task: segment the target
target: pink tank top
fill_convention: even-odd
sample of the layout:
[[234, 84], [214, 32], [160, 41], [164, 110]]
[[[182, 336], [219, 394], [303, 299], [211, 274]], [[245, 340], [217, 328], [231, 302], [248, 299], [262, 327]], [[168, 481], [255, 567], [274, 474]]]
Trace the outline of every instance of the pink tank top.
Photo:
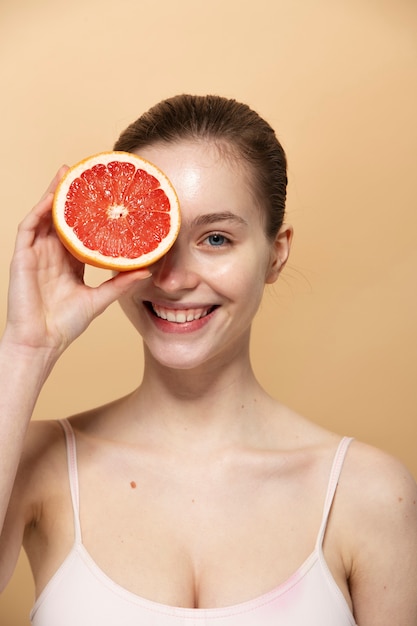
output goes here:
[[66, 437], [70, 484], [75, 526], [75, 542], [69, 554], [37, 599], [31, 612], [31, 622], [33, 626], [355, 626], [355, 620], [324, 559], [322, 547], [327, 522], [345, 455], [351, 439], [343, 438], [338, 447], [332, 467], [324, 507], [323, 517], [314, 551], [288, 580], [271, 591], [252, 600], [221, 608], [183, 608], [165, 605], [145, 599], [130, 592], [112, 581], [97, 565], [83, 546], [79, 516], [79, 493], [75, 437], [70, 424], [65, 420], [61, 420]]

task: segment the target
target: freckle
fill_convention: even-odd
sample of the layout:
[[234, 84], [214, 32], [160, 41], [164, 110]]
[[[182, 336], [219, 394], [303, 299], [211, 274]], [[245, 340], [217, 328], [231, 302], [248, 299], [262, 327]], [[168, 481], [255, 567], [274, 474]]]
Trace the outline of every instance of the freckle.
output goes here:
[[398, 501], [401, 502], [403, 501], [403, 498], [402, 497], [398, 497]]
[[193, 504], [195, 501], [193, 497], [192, 502]]
[[135, 481], [131, 481], [130, 484], [131, 488], [133, 489], [137, 488], [135, 487], [137, 486]]

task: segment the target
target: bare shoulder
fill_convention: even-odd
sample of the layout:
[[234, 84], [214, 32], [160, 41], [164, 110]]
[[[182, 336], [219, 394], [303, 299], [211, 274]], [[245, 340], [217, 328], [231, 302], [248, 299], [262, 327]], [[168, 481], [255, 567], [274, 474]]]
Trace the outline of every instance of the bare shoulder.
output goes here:
[[42, 462], [46, 457], [45, 455], [50, 454], [55, 451], [57, 446], [62, 446], [64, 434], [61, 426], [57, 420], [35, 420], [30, 423], [26, 436], [25, 445], [22, 457], [22, 468], [27, 464]]
[[383, 511], [387, 514], [397, 515], [401, 516], [401, 511], [406, 510], [410, 513], [417, 510], [417, 486], [415, 480], [405, 465], [398, 459], [388, 453], [367, 444], [357, 441], [353, 441], [346, 459], [341, 479], [341, 488], [344, 492], [347, 500], [360, 509], [362, 516], [365, 512], [372, 517], [372, 513], [379, 514]]
[[64, 436], [62, 428], [58, 422], [53, 420], [43, 421], [39, 420], [31, 422], [26, 437], [25, 444], [16, 479], [15, 490], [20, 501], [29, 498], [34, 504], [40, 497], [40, 492], [47, 491], [49, 487], [49, 481], [57, 476], [57, 471], [63, 468], [65, 457], [65, 452]]
[[43, 505], [57, 490], [58, 481], [63, 479], [65, 468], [65, 446], [60, 425], [56, 422], [47, 422], [35, 421], [29, 425], [25, 443], [10, 499], [8, 509], [0, 538], [0, 591], [4, 588], [12, 574], [27, 528], [34, 528], [41, 518], [44, 509]]
[[401, 625], [417, 624], [417, 604], [414, 599], [417, 585], [417, 486], [414, 478], [402, 462], [389, 454], [366, 444], [354, 441], [347, 456], [340, 481], [336, 513], [342, 533], [342, 542], [345, 565], [349, 580], [356, 622], [365, 626], [383, 626], [394, 623]]
[[33, 522], [36, 515], [36, 508], [41, 506], [42, 493], [48, 494], [51, 482], [58, 474], [57, 469], [64, 466], [63, 459], [65, 459], [65, 447], [62, 429], [58, 422], [50, 421], [33, 421], [29, 426], [26, 437], [10, 500], [8, 518], [12, 517], [13, 523], [18, 518], [20, 523], [26, 525]]
[[[351, 537], [358, 541], [362, 540], [371, 542], [380, 534], [386, 534], [386, 540], [391, 535], [399, 533], [405, 536], [417, 531], [417, 483], [407, 468], [400, 460], [381, 450], [361, 442], [353, 441], [348, 452], [339, 484], [339, 500], [338, 504]], [[397, 535], [396, 542], [400, 539]]]

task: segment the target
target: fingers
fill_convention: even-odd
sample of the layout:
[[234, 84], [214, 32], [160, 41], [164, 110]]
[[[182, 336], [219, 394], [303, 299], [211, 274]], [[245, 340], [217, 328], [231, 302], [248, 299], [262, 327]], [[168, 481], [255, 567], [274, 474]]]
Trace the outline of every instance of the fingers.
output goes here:
[[22, 222], [22, 226], [23, 226], [29, 229], [33, 228], [52, 208], [53, 199], [55, 191], [59, 183], [63, 176], [69, 168], [65, 164], [59, 168], [59, 169], [39, 201], [28, 215]]
[[19, 226], [19, 232], [16, 244], [17, 249], [31, 245], [35, 238], [40, 225], [44, 220], [44, 225], [49, 231], [51, 228], [51, 218], [47, 223], [45, 219], [51, 212], [52, 208], [54, 193], [59, 183], [63, 176], [69, 168], [65, 164], [59, 168], [40, 200], [33, 208], [29, 214], [23, 219]]
[[50, 217], [53, 199], [53, 194], [50, 193], [42, 199], [22, 221], [19, 225], [18, 230], [18, 235], [16, 241], [16, 250], [31, 246], [37, 236], [40, 224], [45, 220], [45, 217], [49, 215], [49, 222], [47, 228], [50, 229], [51, 225], [51, 217]]
[[125, 272], [121, 272], [115, 275], [111, 280], [113, 280], [113, 283], [117, 282], [120, 289], [124, 290], [120, 293], [123, 293], [129, 289], [135, 282], [150, 278], [152, 275], [148, 267], [143, 267], [145, 268]]
[[50, 183], [48, 187], [41, 198], [41, 201], [51, 193], [54, 193], [60, 181], [69, 168], [67, 165], [62, 165], [59, 169]]
[[117, 297], [119, 297], [125, 293], [136, 283], [151, 277], [152, 275], [148, 268], [143, 268], [137, 270], [122, 272], [118, 273], [108, 280], [101, 284], [101, 288], [105, 287], [117, 293]]

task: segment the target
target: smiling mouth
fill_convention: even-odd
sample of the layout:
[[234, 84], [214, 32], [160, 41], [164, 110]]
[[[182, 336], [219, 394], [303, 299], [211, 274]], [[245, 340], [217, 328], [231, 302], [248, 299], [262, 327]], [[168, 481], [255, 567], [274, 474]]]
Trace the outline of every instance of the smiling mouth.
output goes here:
[[145, 306], [157, 317], [160, 319], [179, 324], [195, 321], [205, 317], [214, 311], [217, 307], [216, 305], [208, 307], [196, 308], [174, 309], [161, 306], [151, 302], [145, 302]]

